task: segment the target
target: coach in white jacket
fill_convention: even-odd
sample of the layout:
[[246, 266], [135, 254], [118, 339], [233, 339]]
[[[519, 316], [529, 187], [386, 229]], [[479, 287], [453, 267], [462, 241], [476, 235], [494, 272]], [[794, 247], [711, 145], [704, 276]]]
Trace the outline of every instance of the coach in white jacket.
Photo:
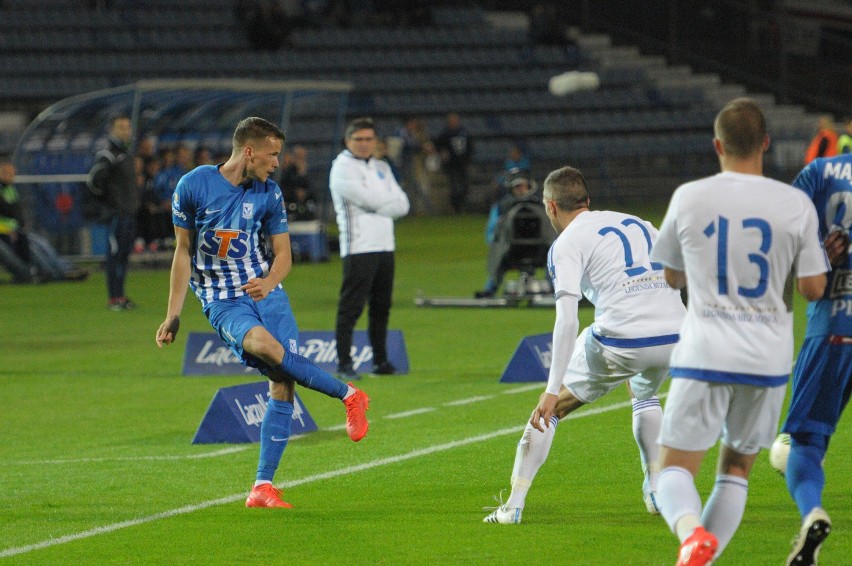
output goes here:
[[343, 272], [336, 323], [336, 336], [338, 360], [338, 372], [343, 378], [352, 379], [360, 378], [352, 363], [352, 337], [355, 324], [369, 300], [368, 332], [373, 351], [373, 374], [393, 374], [396, 370], [387, 358], [386, 336], [393, 291], [395, 238], [394, 233], [394, 220], [407, 214], [409, 210], [408, 198], [396, 181], [386, 161], [372, 158], [376, 145], [375, 126], [371, 118], [356, 118], [347, 125], [344, 139], [346, 148], [334, 159], [330, 173], [330, 187], [338, 225]]

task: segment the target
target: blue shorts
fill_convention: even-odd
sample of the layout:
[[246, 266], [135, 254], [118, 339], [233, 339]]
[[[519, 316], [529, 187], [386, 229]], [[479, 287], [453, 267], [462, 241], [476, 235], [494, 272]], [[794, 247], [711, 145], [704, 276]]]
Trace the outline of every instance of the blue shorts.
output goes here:
[[286, 293], [280, 288], [276, 288], [264, 299], [255, 303], [247, 294], [233, 299], [219, 300], [211, 302], [204, 311], [213, 328], [221, 338], [242, 361], [247, 366], [257, 368], [264, 365], [261, 360], [243, 351], [243, 341], [248, 331], [257, 326], [262, 326], [272, 334], [289, 352], [298, 353], [298, 328]]
[[831, 344], [826, 336], [806, 338], [802, 346], [795, 366], [792, 383], [792, 395], [787, 419], [782, 430], [788, 433], [813, 433], [831, 436], [848, 401], [852, 390], [852, 344]]

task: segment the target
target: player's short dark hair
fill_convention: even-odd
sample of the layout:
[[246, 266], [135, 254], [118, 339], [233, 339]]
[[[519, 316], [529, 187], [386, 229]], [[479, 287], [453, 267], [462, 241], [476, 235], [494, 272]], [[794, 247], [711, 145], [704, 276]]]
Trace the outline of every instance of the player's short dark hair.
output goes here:
[[249, 141], [260, 141], [270, 137], [281, 140], [283, 144], [285, 140], [285, 135], [283, 131], [274, 124], [260, 117], [249, 117], [240, 121], [235, 130], [233, 137], [233, 147], [238, 148], [244, 147]]
[[588, 206], [589, 197], [586, 180], [579, 170], [570, 166], [565, 166], [550, 173], [544, 181], [543, 198], [549, 200], [553, 200], [559, 208], [565, 211], [571, 211]]
[[714, 135], [720, 141], [725, 152], [733, 157], [742, 158], [750, 156], [761, 150], [767, 133], [764, 114], [756, 102], [752, 98], [742, 97], [731, 101], [718, 113], [714, 121]]
[[352, 120], [348, 123], [345, 130], [344, 139], [348, 140], [353, 134], [356, 131], [364, 129], [369, 129], [375, 131], [375, 125], [373, 119], [369, 117], [360, 117]]

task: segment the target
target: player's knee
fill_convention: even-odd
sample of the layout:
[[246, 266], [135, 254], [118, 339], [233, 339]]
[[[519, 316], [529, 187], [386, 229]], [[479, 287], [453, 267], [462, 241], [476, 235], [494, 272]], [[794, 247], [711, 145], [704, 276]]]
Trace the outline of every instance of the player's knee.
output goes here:
[[268, 332], [255, 332], [253, 328], [245, 337], [243, 341], [243, 347], [244, 351], [253, 356], [272, 366], [277, 365], [281, 361], [277, 359], [278, 355], [283, 348]]

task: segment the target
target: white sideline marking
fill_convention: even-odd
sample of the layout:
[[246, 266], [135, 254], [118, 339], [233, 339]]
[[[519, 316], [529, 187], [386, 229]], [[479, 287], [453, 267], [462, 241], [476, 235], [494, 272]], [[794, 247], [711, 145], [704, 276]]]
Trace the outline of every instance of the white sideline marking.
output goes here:
[[543, 382], [539, 383], [535, 383], [507, 390], [501, 393], [508, 395], [522, 393], [533, 390], [538, 389], [543, 391], [546, 386], [546, 383]]
[[398, 413], [386, 415], [383, 417], [386, 419], [395, 419], [408, 417], [435, 411], [435, 408], [431, 407], [426, 407]]
[[486, 396], [475, 396], [470, 398], [447, 402], [442, 404], [445, 406], [450, 407], [455, 406], [459, 406], [492, 399], [495, 397], [492, 395], [488, 395]]
[[29, 461], [10, 462], [17, 465], [41, 465], [46, 464], [50, 465], [63, 464], [90, 463], [96, 463], [120, 461], [169, 461], [203, 459], [222, 456], [243, 451], [253, 447], [254, 446], [236, 446], [199, 454], [160, 456], [115, 457], [82, 458], [74, 459], [64, 459]]
[[[147, 516], [98, 527], [77, 533], [67, 535], [24, 546], [8, 548], [0, 552], [0, 558], [18, 555], [66, 543], [84, 539], [151, 522], [190, 513], [218, 505], [234, 503], [243, 500], [246, 496], [245, 492], [229, 496], [182, 507]], [[493, 439], [499, 437], [522, 432], [526, 425], [501, 429], [488, 433], [416, 450], [400, 455], [383, 458], [362, 464], [325, 472], [278, 484], [281, 487], [288, 488], [323, 480], [347, 475], [436, 453]], [[631, 406], [632, 402], [628, 400], [610, 405], [585, 409], [567, 416], [565, 420], [591, 416]]]

